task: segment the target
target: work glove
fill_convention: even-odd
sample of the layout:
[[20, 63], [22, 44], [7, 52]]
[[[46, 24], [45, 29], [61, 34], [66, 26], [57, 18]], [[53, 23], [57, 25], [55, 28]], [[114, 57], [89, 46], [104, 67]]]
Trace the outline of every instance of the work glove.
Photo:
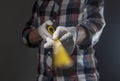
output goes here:
[[73, 27], [70, 27], [58, 26], [56, 30], [53, 35], [53, 39], [54, 39], [58, 38], [62, 43], [66, 50], [69, 54], [73, 54], [72, 53], [75, 47], [78, 36], [78, 33], [77, 28]]
[[47, 20], [47, 21], [42, 24], [42, 25], [38, 27], [38, 31], [39, 35], [43, 38], [42, 39], [46, 41], [45, 45], [44, 43], [44, 48], [48, 48], [52, 47], [53, 43], [52, 37], [52, 33], [51, 35], [50, 32], [49, 33], [47, 27], [51, 25], [52, 27], [53, 23], [51, 20]]
[[43, 40], [46, 40], [47, 37], [52, 38], [52, 35], [48, 32], [47, 27], [49, 25], [53, 25], [52, 21], [48, 20], [47, 21], [42, 24], [42, 25], [38, 27], [38, 32], [40, 36], [41, 36]]
[[56, 30], [53, 35], [53, 40], [52, 39], [48, 38], [46, 39], [47, 43], [43, 46], [46, 48], [50, 48], [53, 44], [53, 41], [55, 39], [59, 39], [62, 43], [66, 50], [69, 54], [72, 54], [73, 51], [77, 40], [78, 35], [77, 37], [78, 32], [76, 28], [74, 27], [70, 27], [58, 26]]

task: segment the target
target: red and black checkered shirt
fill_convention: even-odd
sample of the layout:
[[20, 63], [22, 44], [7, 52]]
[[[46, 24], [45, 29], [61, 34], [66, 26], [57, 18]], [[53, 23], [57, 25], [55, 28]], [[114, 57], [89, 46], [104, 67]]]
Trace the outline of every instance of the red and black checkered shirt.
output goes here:
[[[103, 0], [37, 0], [33, 8], [33, 11], [32, 16], [28, 22], [27, 23], [25, 29], [24, 29], [22, 34], [23, 38], [25, 44], [31, 47], [38, 47], [39, 49], [38, 54], [39, 52], [38, 59], [39, 62], [38, 67], [38, 73], [37, 80], [40, 81], [98, 81], [99, 75], [96, 69], [96, 59], [94, 55], [95, 53], [95, 51], [93, 47], [98, 41], [105, 25], [104, 17], [103, 14], [104, 4]], [[56, 27], [59, 26], [71, 27], [72, 26], [82, 27], [86, 30], [88, 38], [87, 37], [84, 43], [80, 45], [76, 45], [76, 46], [73, 53], [72, 52], [71, 56], [74, 62], [74, 64], [71, 68], [67, 69], [54, 68], [52, 62], [52, 49], [45, 49], [43, 48], [44, 40], [40, 43], [34, 45], [29, 42], [28, 38], [29, 34], [33, 29], [38, 28], [41, 24], [45, 22], [47, 20], [54, 20], [55, 22]]]

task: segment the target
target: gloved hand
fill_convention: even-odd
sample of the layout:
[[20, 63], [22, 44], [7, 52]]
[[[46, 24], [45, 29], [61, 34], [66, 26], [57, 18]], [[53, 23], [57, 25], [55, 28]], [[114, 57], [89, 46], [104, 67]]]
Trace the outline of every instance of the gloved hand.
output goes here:
[[49, 20], [47, 20], [47, 21], [43, 23], [39, 28], [38, 26], [38, 32], [40, 36], [41, 36], [43, 40], [46, 40], [46, 43], [44, 44], [44, 48], [48, 48], [52, 47], [53, 44], [52, 35], [48, 32], [47, 27], [49, 25], [53, 25], [53, 22]]
[[41, 36], [43, 40], [46, 40], [47, 37], [52, 38], [52, 35], [48, 32], [47, 27], [49, 25], [53, 25], [52, 21], [48, 20], [47, 21], [42, 24], [42, 25], [38, 27], [38, 32], [40, 36]]
[[73, 27], [70, 27], [58, 26], [56, 30], [53, 35], [53, 39], [54, 39], [58, 38], [62, 43], [65, 48], [69, 54], [72, 54], [73, 51], [78, 37], [78, 33], [77, 28]]

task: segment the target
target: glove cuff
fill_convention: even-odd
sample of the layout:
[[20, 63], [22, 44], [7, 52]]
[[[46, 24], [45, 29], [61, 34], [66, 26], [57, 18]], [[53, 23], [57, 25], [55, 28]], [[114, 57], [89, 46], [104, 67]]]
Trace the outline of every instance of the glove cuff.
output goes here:
[[75, 27], [72, 27], [68, 28], [71, 33], [73, 36], [74, 44], [78, 43], [77, 42], [78, 36], [78, 29]]
[[73, 37], [73, 43], [74, 41], [72, 52], [71, 50], [71, 54], [72, 54], [77, 43], [78, 35], [78, 31], [76, 27], [68, 27], [68, 31], [71, 32], [71, 33]]

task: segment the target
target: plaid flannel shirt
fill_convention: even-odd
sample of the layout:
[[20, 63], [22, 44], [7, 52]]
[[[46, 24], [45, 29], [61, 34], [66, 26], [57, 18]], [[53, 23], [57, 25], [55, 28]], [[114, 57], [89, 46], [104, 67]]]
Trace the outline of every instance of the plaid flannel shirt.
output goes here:
[[[96, 69], [96, 63], [97, 63], [96, 59], [94, 55], [95, 53], [95, 51], [93, 47], [98, 41], [105, 25], [104, 17], [103, 14], [104, 8], [104, 4], [103, 0], [37, 0], [33, 8], [33, 11], [32, 16], [28, 22], [27, 23], [25, 28], [24, 29], [22, 34], [23, 38], [25, 44], [31, 47], [38, 47], [38, 54], [39, 52], [38, 59], [38, 70], [37, 81], [98, 81], [99, 77], [99, 74]], [[30, 43], [28, 37], [30, 32], [34, 29], [38, 27], [47, 20], [53, 20], [56, 22], [54, 23], [56, 27], [60, 25], [60, 26], [71, 27], [71, 26], [78, 27], [83, 27], [85, 30], [87, 34], [87, 37], [85, 41], [80, 45], [76, 45], [76, 46], [73, 53], [71, 55], [72, 60], [73, 58], [74, 64], [71, 68], [67, 69], [54, 68], [52, 65], [52, 49], [45, 49], [44, 50], [43, 45], [45, 42], [44, 40], [39, 43], [34, 45]]]

